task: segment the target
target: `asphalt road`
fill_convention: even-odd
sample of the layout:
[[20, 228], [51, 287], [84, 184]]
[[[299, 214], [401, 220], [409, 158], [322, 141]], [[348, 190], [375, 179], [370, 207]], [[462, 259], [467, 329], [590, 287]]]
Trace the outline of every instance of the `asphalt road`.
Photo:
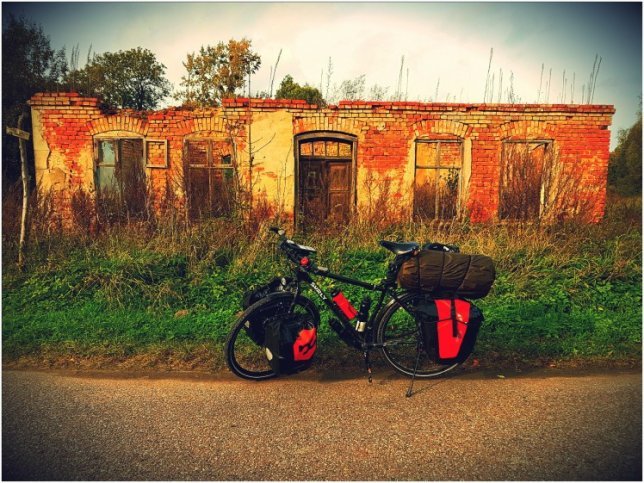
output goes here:
[[227, 375], [188, 375], [168, 379], [161, 374], [108, 374], [62, 372], [4, 371], [2, 383], [2, 479], [7, 480], [385, 480], [612, 480], [625, 479], [642, 480], [642, 372], [612, 370], [604, 373], [540, 370], [526, 373], [475, 371], [436, 381], [418, 381], [412, 398], [404, 398], [407, 380], [388, 372], [377, 372], [372, 386], [359, 374], [341, 377], [329, 372], [316, 372], [259, 383], [244, 382]]

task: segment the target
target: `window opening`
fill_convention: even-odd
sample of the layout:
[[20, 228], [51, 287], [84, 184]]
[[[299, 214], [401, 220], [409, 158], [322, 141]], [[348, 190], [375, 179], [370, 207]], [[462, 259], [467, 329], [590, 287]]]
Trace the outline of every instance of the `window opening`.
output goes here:
[[190, 217], [194, 219], [212, 217], [229, 216], [233, 211], [235, 199], [234, 168], [232, 161], [231, 147], [229, 141], [206, 139], [192, 139], [185, 142], [186, 163], [188, 168], [188, 178], [186, 187]]
[[500, 191], [499, 202], [499, 218], [514, 220], [534, 220], [540, 217], [544, 201], [544, 171], [550, 164], [552, 153], [552, 141], [534, 140], [536, 141], [523, 140], [521, 141], [507, 141], [503, 143], [501, 161]]
[[460, 212], [461, 177], [463, 158], [463, 143], [459, 140], [417, 140], [415, 146], [414, 217], [424, 219], [447, 219], [454, 218]]

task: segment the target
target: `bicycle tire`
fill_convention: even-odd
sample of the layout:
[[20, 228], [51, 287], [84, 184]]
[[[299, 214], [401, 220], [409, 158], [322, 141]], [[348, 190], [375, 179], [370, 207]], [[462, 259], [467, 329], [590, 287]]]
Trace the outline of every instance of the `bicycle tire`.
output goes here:
[[[398, 372], [411, 377], [414, 373], [418, 349], [420, 354], [417, 370], [415, 372], [417, 378], [429, 378], [441, 376], [459, 365], [458, 363], [450, 364], [440, 364], [432, 361], [425, 347], [422, 335], [414, 317], [410, 314], [396, 301], [392, 300], [388, 305], [383, 308], [381, 313], [378, 317], [378, 324], [376, 330], [376, 344], [381, 345], [380, 351], [387, 362]], [[409, 292], [398, 297], [401, 302], [412, 306], [427, 296], [419, 293]]]
[[[276, 376], [268, 362], [261, 341], [252, 340], [247, 334], [245, 329], [251, 318], [255, 320], [274, 316], [288, 311], [292, 304], [294, 295], [290, 293], [273, 293], [251, 305], [238, 317], [227, 337], [224, 348], [224, 354], [227, 365], [232, 372], [239, 377], [250, 380], [265, 380]], [[314, 319], [316, 326], [319, 326], [319, 313], [312, 301], [305, 297], [299, 295], [293, 305], [295, 313], [305, 311]]]

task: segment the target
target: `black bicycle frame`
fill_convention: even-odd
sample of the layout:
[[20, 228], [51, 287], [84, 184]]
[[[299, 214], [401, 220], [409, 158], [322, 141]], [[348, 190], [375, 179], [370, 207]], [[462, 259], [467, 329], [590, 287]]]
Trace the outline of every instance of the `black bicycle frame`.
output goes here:
[[[388, 295], [397, 302], [406, 311], [412, 315], [414, 315], [398, 298], [394, 290], [392, 290], [393, 285], [384, 281], [378, 284], [373, 284], [341, 275], [332, 273], [328, 269], [321, 267], [311, 267], [311, 273], [323, 277], [328, 278], [352, 285], [358, 286], [370, 291], [380, 292], [377, 304], [368, 317], [366, 334], [371, 332], [376, 317], [382, 307], [385, 297]], [[341, 322], [345, 326], [353, 330], [345, 316], [332, 301], [332, 300], [315, 282], [312, 278], [308, 270], [298, 265], [295, 269], [296, 290], [294, 295], [293, 304], [296, 298], [301, 292], [300, 283], [303, 282], [307, 283], [324, 303]], [[363, 338], [362, 334], [356, 334]]]

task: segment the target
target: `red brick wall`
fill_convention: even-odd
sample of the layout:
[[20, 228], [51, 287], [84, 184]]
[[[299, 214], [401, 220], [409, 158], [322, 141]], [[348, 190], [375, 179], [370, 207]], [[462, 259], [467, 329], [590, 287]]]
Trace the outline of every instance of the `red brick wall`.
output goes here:
[[[193, 110], [174, 108], [151, 112], [120, 111], [112, 114], [100, 112], [97, 99], [81, 98], [74, 94], [36, 94], [31, 100], [32, 109], [40, 112], [42, 123], [33, 130], [40, 129], [50, 151], [63, 163], [68, 174], [65, 191], [88, 183], [88, 165], [77, 162], [82, 153], [92, 150], [94, 136], [122, 130], [151, 139], [168, 141], [168, 168], [148, 168], [148, 175], [158, 192], [164, 190], [167, 183], [183, 174], [182, 154], [184, 138], [198, 133], [223, 138], [233, 131], [239, 152], [246, 148], [249, 122], [257, 112], [287, 111], [292, 117], [292, 135], [319, 130], [347, 133], [357, 136], [357, 171], [403, 176], [410, 167], [410, 153], [417, 138], [445, 139], [456, 138], [471, 140], [471, 176], [469, 185], [467, 207], [473, 221], [494, 220], [498, 213], [501, 152], [503, 140], [532, 139], [553, 140], [560, 159], [566, 169], [580, 173], [580, 190], [592, 203], [592, 220], [600, 219], [604, 211], [610, 135], [609, 127], [614, 113], [612, 105], [427, 104], [407, 102], [344, 102], [322, 109], [302, 101], [247, 99], [225, 100], [219, 109]], [[153, 155], [158, 159], [158, 149]], [[46, 168], [41, 175], [47, 176]]]

